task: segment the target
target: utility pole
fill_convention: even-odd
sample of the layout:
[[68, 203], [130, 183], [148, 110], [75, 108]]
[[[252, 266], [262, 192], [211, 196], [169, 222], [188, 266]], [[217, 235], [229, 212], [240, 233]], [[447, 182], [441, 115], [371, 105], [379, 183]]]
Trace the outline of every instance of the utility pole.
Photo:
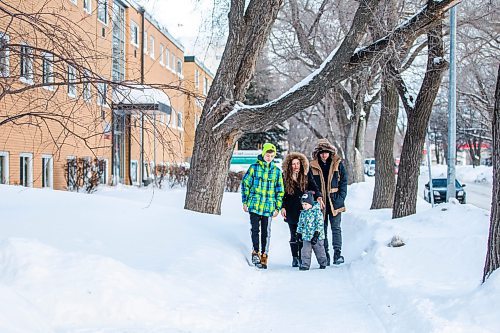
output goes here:
[[430, 146], [430, 142], [429, 127], [427, 130], [426, 144], [427, 154], [427, 159], [429, 178], [429, 198], [432, 206], [433, 208], [435, 204], [434, 197], [434, 193], [432, 179], [432, 169], [431, 165]]
[[456, 171], [455, 167], [456, 163], [456, 5], [450, 11], [450, 56], [449, 79], [449, 90], [448, 113], [448, 149], [447, 172], [447, 202], [452, 198], [456, 198], [455, 178], [456, 180]]

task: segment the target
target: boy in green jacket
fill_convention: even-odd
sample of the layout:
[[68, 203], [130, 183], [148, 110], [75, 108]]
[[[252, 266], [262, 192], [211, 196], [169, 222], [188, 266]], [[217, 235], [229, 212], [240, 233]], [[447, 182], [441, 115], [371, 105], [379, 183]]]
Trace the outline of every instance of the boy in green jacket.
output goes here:
[[[282, 201], [284, 194], [284, 188], [282, 174], [281, 170], [274, 164], [273, 160], [276, 155], [276, 147], [270, 143], [264, 143], [262, 152], [255, 163], [250, 166], [243, 178], [241, 187], [243, 210], [250, 214], [251, 231], [251, 235], [253, 247], [252, 258], [252, 263], [261, 268], [267, 268], [270, 231], [271, 223], [270, 225], [271, 216], [276, 217], [282, 205]], [[261, 252], [259, 252], [259, 237], [260, 239]]]

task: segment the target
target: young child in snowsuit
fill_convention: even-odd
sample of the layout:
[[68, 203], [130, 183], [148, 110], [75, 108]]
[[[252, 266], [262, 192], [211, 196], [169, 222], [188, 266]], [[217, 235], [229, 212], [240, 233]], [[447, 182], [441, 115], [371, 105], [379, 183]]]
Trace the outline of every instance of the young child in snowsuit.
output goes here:
[[[257, 161], [250, 166], [242, 180], [241, 191], [242, 195], [243, 211], [250, 213], [251, 232], [251, 236], [253, 248], [252, 257], [252, 263], [261, 268], [267, 268], [270, 233], [270, 219], [277, 216], [281, 208], [284, 192], [284, 186], [281, 170], [274, 164], [273, 160], [276, 155], [276, 147], [270, 143], [264, 143], [262, 154], [258, 156]], [[261, 249], [259, 253], [259, 237]]]
[[308, 191], [302, 196], [301, 200], [303, 209], [300, 214], [297, 231], [301, 236], [303, 242], [303, 246], [301, 250], [301, 263], [300, 270], [309, 270], [311, 262], [311, 253], [313, 249], [321, 269], [326, 269], [327, 260], [324, 245], [324, 228], [323, 215], [319, 203], [314, 201], [314, 192]]

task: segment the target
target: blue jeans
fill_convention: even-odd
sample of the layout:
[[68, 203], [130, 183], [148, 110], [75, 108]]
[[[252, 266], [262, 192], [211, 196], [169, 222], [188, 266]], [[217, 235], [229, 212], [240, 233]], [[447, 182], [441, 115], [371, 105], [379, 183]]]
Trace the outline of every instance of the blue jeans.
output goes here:
[[324, 226], [325, 238], [324, 243], [325, 251], [328, 258], [329, 256], [328, 230], [328, 221], [330, 221], [331, 228], [332, 232], [332, 244], [334, 251], [340, 251], [342, 247], [341, 221], [341, 213], [338, 213], [335, 217], [331, 214], [326, 214], [324, 221]]

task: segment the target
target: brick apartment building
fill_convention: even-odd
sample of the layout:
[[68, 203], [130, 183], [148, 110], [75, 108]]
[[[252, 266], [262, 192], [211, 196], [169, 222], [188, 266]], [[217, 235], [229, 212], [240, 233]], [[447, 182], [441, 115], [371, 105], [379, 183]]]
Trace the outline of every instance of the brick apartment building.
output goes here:
[[188, 161], [191, 156], [196, 126], [200, 118], [203, 102], [214, 76], [195, 56], [186, 56], [182, 45], [148, 13], [132, 0], [12, 0], [2, 2], [0, 18], [0, 184], [15, 184], [39, 188], [72, 189], [77, 170], [76, 160], [99, 161], [96, 165], [100, 170], [102, 184], [144, 184], [149, 182], [158, 166]]

